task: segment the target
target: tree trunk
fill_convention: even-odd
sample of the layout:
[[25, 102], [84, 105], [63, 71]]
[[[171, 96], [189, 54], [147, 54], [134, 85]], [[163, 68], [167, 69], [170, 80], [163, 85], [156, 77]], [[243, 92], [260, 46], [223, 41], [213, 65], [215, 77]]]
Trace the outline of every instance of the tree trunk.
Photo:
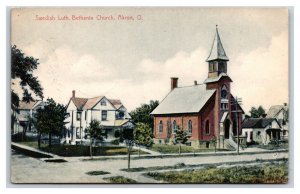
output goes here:
[[93, 159], [92, 148], [93, 139], [89, 140], [91, 141], [90, 144], [90, 155], [91, 159]]
[[49, 147], [51, 147], [52, 143], [52, 136], [50, 131], [49, 136]]
[[41, 134], [42, 133], [38, 132], [38, 146], [39, 150], [41, 146]]
[[129, 146], [128, 148], [128, 169], [130, 169], [130, 151], [131, 153]]
[[181, 153], [181, 142], [179, 145], [179, 156]]
[[140, 158], [140, 146], [139, 144], [138, 155]]

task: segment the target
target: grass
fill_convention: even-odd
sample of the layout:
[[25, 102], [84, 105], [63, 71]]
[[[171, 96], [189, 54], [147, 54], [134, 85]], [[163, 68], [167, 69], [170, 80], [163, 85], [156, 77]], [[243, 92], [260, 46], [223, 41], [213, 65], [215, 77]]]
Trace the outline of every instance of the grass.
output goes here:
[[276, 144], [260, 145], [256, 146], [263, 149], [271, 150], [284, 149], [289, 149], [289, 144], [287, 143], [278, 143], [280, 144]]
[[93, 176], [101, 175], [110, 174], [109, 172], [103, 171], [90, 171], [85, 174], [87, 174]]
[[156, 172], [149, 172], [145, 174], [157, 180], [163, 181], [167, 183], [189, 183], [218, 184], [279, 184], [283, 184], [288, 182], [288, 161], [285, 162], [274, 162], [270, 164], [264, 164], [252, 166], [238, 166], [226, 168], [208, 167], [210, 168], [195, 170], [187, 170], [179, 172], [164, 172], [160, 173]]
[[[154, 144], [153, 146], [148, 149], [155, 151], [165, 154], [174, 153], [179, 153], [179, 145], [166, 145]], [[212, 149], [194, 149], [193, 147], [187, 146], [181, 146], [181, 153], [192, 153], [209, 152], [213, 152], [216, 150]], [[218, 153], [220, 151], [226, 151], [228, 150], [221, 149], [217, 149]]]
[[[185, 163], [178, 163], [174, 165], [166, 166], [161, 166], [143, 167], [132, 168], [128, 169], [128, 168], [121, 169], [122, 171], [131, 172], [145, 172], [163, 170], [167, 170], [184, 169], [203, 168], [210, 168], [219, 166], [224, 165], [244, 165], [253, 163], [253, 161], [246, 161], [242, 162], [226, 162], [211, 164], [190, 164], [186, 165]], [[259, 163], [278, 162], [286, 162], [289, 160], [285, 158], [280, 158], [282, 159], [266, 160], [257, 159], [255, 162]]]
[[[52, 153], [61, 156], [67, 157], [90, 156], [90, 148], [89, 146], [79, 145], [64, 145], [56, 144], [49, 147], [45, 144], [41, 144], [41, 146], [40, 150], [46, 152]], [[93, 156], [104, 156], [123, 155], [127, 155], [127, 149], [126, 147], [114, 146], [100, 146], [98, 147], [93, 147]], [[37, 142], [19, 142], [19, 143], [38, 149], [38, 147]], [[134, 149], [131, 152], [132, 155], [136, 155], [138, 154], [138, 150]], [[148, 154], [148, 153], [141, 151], [140, 150], [140, 154]]]
[[123, 184], [127, 184], [138, 183], [137, 181], [121, 176], [117, 176], [113, 177], [104, 178], [102, 179], [107, 180], [111, 183]]

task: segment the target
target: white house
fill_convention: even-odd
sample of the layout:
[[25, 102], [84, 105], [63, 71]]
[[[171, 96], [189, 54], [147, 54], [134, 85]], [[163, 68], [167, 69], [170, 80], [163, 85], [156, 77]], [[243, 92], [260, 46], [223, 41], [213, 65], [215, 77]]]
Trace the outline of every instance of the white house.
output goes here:
[[281, 134], [280, 134], [282, 139], [288, 139], [289, 126], [288, 115], [288, 106], [285, 102], [284, 105], [277, 105], [271, 106], [267, 113], [267, 118], [276, 118], [278, 121], [281, 127]]
[[68, 118], [66, 120], [66, 128], [65, 139], [66, 143], [77, 144], [85, 141], [85, 130], [89, 125], [92, 120], [99, 120], [105, 131], [105, 141], [109, 142], [115, 138], [115, 132], [122, 129], [125, 126], [130, 124], [129, 120], [131, 118], [127, 111], [125, 107], [119, 99], [109, 99], [104, 96], [100, 96], [92, 98], [80, 98], [75, 96], [75, 90], [72, 91], [72, 96], [69, 101], [67, 107]]
[[34, 127], [30, 121], [30, 118], [32, 118], [36, 112], [37, 109], [44, 106], [45, 104], [46, 103], [40, 100], [37, 100], [32, 102], [28, 102], [30, 103], [20, 101], [17, 111], [13, 111], [13, 114], [15, 118], [13, 125], [13, 129], [12, 134], [14, 134], [22, 132], [36, 132], [36, 128]]
[[247, 143], [251, 143], [253, 142], [266, 145], [267, 144], [274, 140], [280, 140], [280, 135], [281, 127], [279, 123], [276, 118], [248, 118], [243, 121], [242, 126], [242, 135], [247, 137], [246, 138]]

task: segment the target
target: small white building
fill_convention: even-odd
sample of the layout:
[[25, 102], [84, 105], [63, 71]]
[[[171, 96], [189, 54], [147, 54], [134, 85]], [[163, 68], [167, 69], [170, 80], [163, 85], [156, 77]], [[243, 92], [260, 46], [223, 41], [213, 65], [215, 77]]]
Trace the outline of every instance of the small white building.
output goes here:
[[288, 111], [288, 107], [287, 103], [282, 104], [284, 105], [277, 105], [271, 106], [267, 113], [267, 118], [276, 118], [278, 121], [281, 127], [281, 135], [280, 133], [281, 139], [288, 139], [289, 128]]
[[89, 125], [92, 120], [98, 120], [103, 127], [105, 134], [105, 141], [108, 142], [115, 139], [115, 133], [117, 130], [121, 130], [124, 126], [128, 125], [131, 118], [126, 108], [119, 99], [109, 99], [104, 96], [100, 96], [92, 98], [80, 98], [75, 96], [75, 92], [73, 89], [72, 96], [67, 105], [67, 109], [68, 117], [66, 120], [66, 124], [65, 143], [77, 144], [86, 141], [85, 137], [85, 130]]
[[276, 140], [280, 140], [280, 135], [281, 127], [279, 123], [276, 118], [248, 118], [243, 121], [242, 126], [242, 135], [246, 137], [247, 144], [248, 143], [252, 143], [263, 144], [265, 145], [270, 143], [271, 141]]
[[35, 114], [37, 109], [44, 106], [45, 104], [46, 103], [40, 100], [35, 100], [37, 101], [32, 101], [28, 103], [27, 102], [23, 102], [21, 101], [17, 110], [12, 113], [14, 115], [15, 119], [13, 125], [13, 129], [12, 134], [15, 134], [23, 132], [36, 132], [36, 129], [32, 124], [30, 120], [34, 115]]

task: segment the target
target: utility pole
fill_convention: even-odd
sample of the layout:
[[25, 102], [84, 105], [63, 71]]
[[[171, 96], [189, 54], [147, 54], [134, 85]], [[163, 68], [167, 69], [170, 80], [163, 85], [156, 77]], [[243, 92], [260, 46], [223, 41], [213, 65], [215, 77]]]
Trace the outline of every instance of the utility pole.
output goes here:
[[242, 112], [238, 110], [238, 104], [241, 104], [242, 100], [240, 97], [239, 99], [236, 95], [236, 97], [232, 103], [234, 103], [235, 107], [235, 111], [231, 111], [234, 112], [235, 112], [236, 127], [237, 135], [237, 154], [239, 154], [239, 148], [240, 144], [239, 137], [239, 123], [238, 112]]

